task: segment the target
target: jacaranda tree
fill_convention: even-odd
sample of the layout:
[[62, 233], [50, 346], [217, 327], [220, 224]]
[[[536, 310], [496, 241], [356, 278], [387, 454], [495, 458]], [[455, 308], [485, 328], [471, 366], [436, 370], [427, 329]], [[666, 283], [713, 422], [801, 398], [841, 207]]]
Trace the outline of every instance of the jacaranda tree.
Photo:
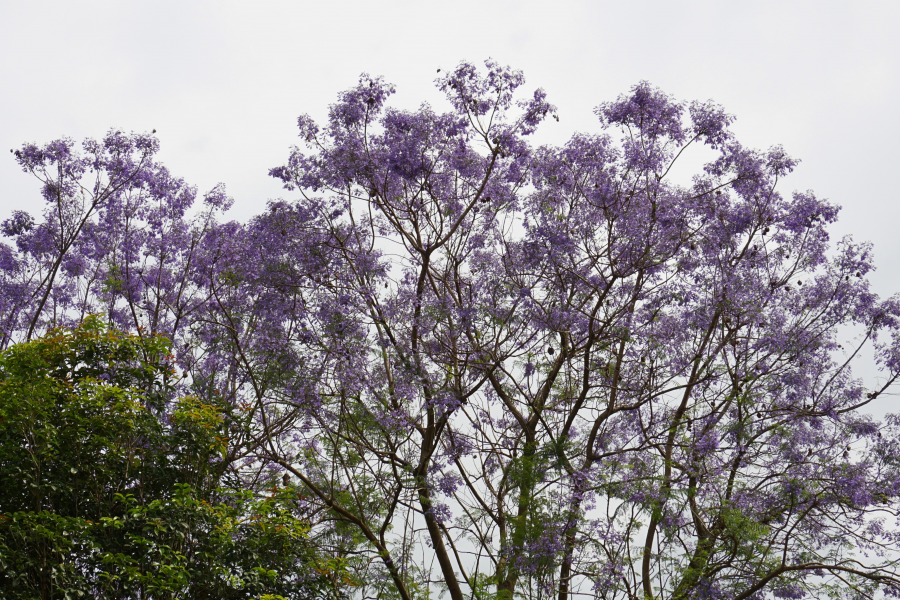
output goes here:
[[[8, 345], [98, 312], [114, 328], [171, 338], [183, 392], [227, 402], [242, 422], [226, 460], [228, 474], [252, 486], [274, 481], [296, 493], [294, 507], [312, 522], [311, 542], [331, 559], [333, 592], [359, 597], [423, 598], [446, 592], [452, 600], [532, 598], [804, 598], [899, 595], [897, 511], [900, 507], [900, 418], [872, 419], [865, 408], [900, 375], [900, 298], [880, 299], [868, 288], [872, 249], [850, 239], [829, 241], [839, 207], [808, 192], [783, 193], [781, 182], [797, 163], [778, 146], [763, 152], [743, 147], [728, 127], [734, 119], [713, 102], [680, 103], [645, 82], [596, 110], [603, 132], [574, 135], [565, 145], [534, 147], [527, 140], [543, 120], [557, 115], [541, 90], [517, 100], [523, 74], [488, 61], [483, 72], [466, 62], [436, 81], [450, 102], [446, 112], [389, 108], [392, 85], [365, 75], [331, 107], [326, 125], [299, 118], [301, 142], [284, 165], [270, 170], [291, 194], [245, 224], [219, 222], [230, 201], [219, 186], [206, 195], [203, 210], [189, 211], [197, 192], [155, 162], [156, 138], [115, 132], [78, 150], [69, 139], [15, 151], [16, 161], [41, 181], [47, 208], [42, 221], [17, 211], [2, 226], [17, 247], [0, 246], [2, 339]], [[873, 382], [854, 378], [850, 365], [869, 346], [881, 371]], [[674, 176], [683, 158], [704, 165], [692, 177]], [[847, 331], [859, 333], [851, 347], [840, 344]]]

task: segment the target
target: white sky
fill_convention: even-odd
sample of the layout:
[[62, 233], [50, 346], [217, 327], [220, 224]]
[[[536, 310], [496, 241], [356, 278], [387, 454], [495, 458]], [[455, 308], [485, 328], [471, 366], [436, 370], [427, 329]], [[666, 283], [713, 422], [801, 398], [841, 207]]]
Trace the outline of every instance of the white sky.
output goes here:
[[778, 143], [804, 162], [781, 190], [811, 189], [845, 207], [836, 233], [874, 242], [879, 270], [871, 277], [880, 295], [900, 291], [900, 211], [894, 179], [900, 162], [900, 33], [900, 2], [776, 1], [693, 2], [684, 0], [574, 1], [303, 1], [42, 1], [0, 0], [0, 150], [0, 221], [17, 207], [37, 215], [42, 207], [36, 183], [18, 170], [7, 150], [28, 141], [43, 143], [64, 135], [77, 139], [100, 137], [113, 126], [130, 132], [157, 129], [163, 147], [159, 158], [176, 174], [206, 190], [222, 180], [237, 201], [230, 214], [244, 220], [283, 192], [266, 170], [283, 162], [296, 139], [296, 116], [307, 112], [321, 122], [338, 92], [353, 85], [362, 71], [384, 76], [398, 88], [393, 104], [412, 109], [426, 99], [437, 108], [444, 106], [433, 84], [437, 68], [450, 69], [463, 59], [478, 62], [489, 56], [525, 71], [528, 88], [543, 87], [560, 110], [560, 123], [548, 122], [540, 139], [561, 143], [573, 132], [599, 129], [591, 108], [626, 91], [643, 78], [681, 99], [714, 99], [739, 118], [735, 128], [744, 144], [763, 148]]

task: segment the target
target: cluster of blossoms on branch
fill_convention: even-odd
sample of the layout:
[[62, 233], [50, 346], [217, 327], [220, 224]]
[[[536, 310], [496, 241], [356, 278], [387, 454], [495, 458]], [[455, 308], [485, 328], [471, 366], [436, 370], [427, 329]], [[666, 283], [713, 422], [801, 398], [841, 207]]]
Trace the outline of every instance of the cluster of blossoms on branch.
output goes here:
[[[484, 71], [466, 63], [437, 79], [449, 110], [390, 108], [391, 85], [365, 75], [331, 107], [326, 125], [299, 118], [301, 147], [270, 174], [283, 182], [293, 199], [275, 201], [247, 223], [221, 222], [231, 201], [219, 186], [194, 210], [197, 191], [155, 162], [156, 137], [113, 132], [78, 149], [70, 139], [15, 151], [20, 167], [40, 179], [46, 206], [42, 221], [17, 211], [1, 225], [12, 245], [0, 245], [0, 344], [7, 346], [99, 313], [116, 329], [169, 336], [185, 393], [225, 399], [241, 411], [246, 426], [230, 440], [226, 459], [236, 476], [291, 485], [317, 545], [352, 571], [336, 593], [365, 597], [379, 593], [408, 600], [444, 590], [452, 600], [496, 598], [744, 598], [900, 595], [897, 571], [900, 417], [876, 421], [864, 409], [900, 375], [900, 299], [879, 299], [868, 287], [872, 249], [847, 238], [832, 244], [828, 232], [839, 208], [809, 192], [784, 193], [781, 182], [797, 164], [778, 146], [763, 152], [742, 146], [729, 128], [733, 118], [713, 102], [682, 103], [644, 82], [596, 110], [602, 133], [576, 134], [562, 146], [533, 147], [528, 138], [555, 110], [541, 89], [518, 100], [523, 74], [488, 61]], [[873, 348], [879, 380], [864, 382], [851, 375], [851, 363], [865, 345]], [[673, 164], [689, 155], [708, 159], [689, 181], [672, 180]], [[837, 334], [850, 326], [861, 332], [853, 347], [842, 347]]]

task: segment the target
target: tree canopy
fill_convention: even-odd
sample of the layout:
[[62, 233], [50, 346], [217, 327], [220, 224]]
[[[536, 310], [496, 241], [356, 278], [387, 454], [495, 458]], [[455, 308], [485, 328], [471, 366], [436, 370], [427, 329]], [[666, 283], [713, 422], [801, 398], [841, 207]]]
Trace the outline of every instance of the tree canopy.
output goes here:
[[[522, 95], [523, 74], [487, 60], [484, 70], [465, 62], [436, 80], [449, 101], [445, 113], [426, 105], [409, 111], [388, 105], [394, 87], [366, 74], [330, 107], [326, 124], [298, 118], [301, 144], [271, 173], [290, 193], [244, 224], [222, 220], [231, 200], [218, 185], [193, 209], [197, 191], [156, 162], [157, 137], [113, 131], [100, 141], [29, 144], [14, 152], [20, 167], [40, 180], [46, 207], [42, 220], [18, 211], [2, 224], [15, 245], [0, 245], [0, 340], [12, 349], [55, 326], [73, 327], [92, 314], [139, 339], [171, 339], [173, 392], [225, 413], [236, 424], [217, 471], [250, 490], [284, 481], [298, 490], [286, 515], [309, 522], [309, 541], [328, 562], [329, 594], [409, 600], [446, 593], [452, 600], [591, 597], [632, 599], [862, 597], [900, 594], [897, 570], [900, 421], [892, 415], [880, 421], [866, 414], [866, 405], [891, 388], [900, 373], [900, 298], [879, 299], [865, 277], [875, 267], [869, 245], [828, 237], [839, 207], [809, 191], [785, 193], [783, 181], [798, 163], [779, 146], [762, 151], [744, 147], [729, 128], [734, 118], [713, 102], [680, 102], [644, 81], [596, 109], [601, 131], [575, 134], [562, 146], [528, 143], [543, 119], [559, 117], [542, 90]], [[878, 378], [863, 382], [850, 369], [864, 347], [874, 353]], [[840, 336], [851, 329], [862, 333], [846, 348]], [[703, 165], [687, 177], [685, 161]]]
[[14, 346], [0, 354], [0, 586], [6, 599], [94, 598], [99, 599], [150, 598], [257, 598], [268, 591], [292, 598], [308, 598], [320, 588], [317, 563], [308, 541], [309, 524], [295, 514], [291, 490], [279, 489], [261, 498], [251, 486], [234, 485], [227, 475], [228, 438], [235, 423], [233, 410], [223, 403], [207, 404], [193, 396], [172, 402], [167, 342], [159, 337], [140, 337], [110, 332], [92, 317], [72, 331], [54, 330], [41, 339]]

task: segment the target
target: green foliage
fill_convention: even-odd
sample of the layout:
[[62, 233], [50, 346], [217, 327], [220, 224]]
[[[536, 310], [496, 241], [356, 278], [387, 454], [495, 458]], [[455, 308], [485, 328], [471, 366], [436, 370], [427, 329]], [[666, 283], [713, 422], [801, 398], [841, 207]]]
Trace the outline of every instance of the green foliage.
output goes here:
[[39, 340], [15, 346], [0, 354], [0, 588], [7, 599], [103, 598], [307, 598], [319, 595], [318, 561], [308, 542], [308, 525], [291, 510], [295, 497], [284, 491], [264, 494], [221, 486], [227, 468], [228, 426], [236, 421], [227, 406], [208, 405], [193, 396], [173, 401], [168, 344], [163, 338], [133, 336], [107, 330], [96, 318], [73, 330], [56, 330]]

